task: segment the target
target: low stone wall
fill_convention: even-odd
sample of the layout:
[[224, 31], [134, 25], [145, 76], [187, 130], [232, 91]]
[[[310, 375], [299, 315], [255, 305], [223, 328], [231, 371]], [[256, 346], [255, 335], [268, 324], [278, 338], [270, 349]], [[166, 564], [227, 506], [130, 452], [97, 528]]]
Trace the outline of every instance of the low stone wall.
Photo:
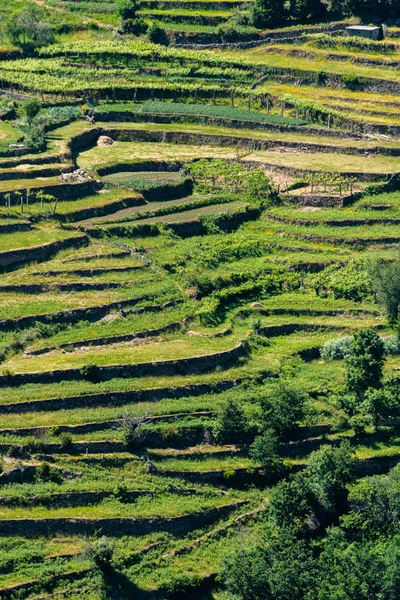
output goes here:
[[[89, 241], [87, 235], [81, 235], [41, 245], [2, 252], [0, 252], [0, 271], [6, 271], [22, 264], [34, 261], [37, 262], [47, 260], [52, 256], [62, 250], [73, 248], [77, 248], [88, 245]], [[0, 321], [0, 331], [3, 324], [6, 321]], [[35, 320], [33, 317], [31, 323], [33, 324]]]
[[[98, 182], [91, 180], [81, 183], [64, 183], [60, 182], [59, 184], [46, 185], [46, 181], [43, 181], [41, 184], [34, 180], [32, 180], [32, 185], [28, 187], [32, 193], [30, 197], [30, 201], [31, 203], [40, 201], [34, 195], [37, 191], [42, 190], [58, 199], [60, 201], [72, 201], [85, 196], [93, 194], [101, 188]], [[0, 192], [0, 202], [5, 203], [6, 199], [6, 194], [10, 193], [12, 197], [15, 191], [11, 186], [10, 189]], [[25, 195], [28, 188], [24, 188], [19, 190]]]
[[288, 194], [282, 195], [282, 199], [287, 203], [305, 206], [324, 207], [337, 207], [342, 208], [350, 205], [362, 197], [362, 192], [351, 195], [338, 196], [325, 194], [315, 194], [307, 193], [295, 195]]
[[[300, 133], [307, 134], [324, 135], [325, 137], [362, 139], [359, 134], [337, 129], [328, 129], [327, 127], [315, 125], [288, 125], [275, 123], [248, 121], [223, 117], [208, 116], [160, 114], [156, 114], [124, 111], [118, 112], [98, 112], [98, 120], [114, 122], [149, 122], [161, 124], [188, 123], [199, 123], [236, 129], [243, 129], [263, 131], [274, 131]], [[107, 130], [105, 127], [105, 134], [109, 135], [115, 139], [115, 135], [116, 129]], [[177, 132], [160, 132], [172, 134]], [[136, 130], [126, 130], [133, 133]], [[160, 133], [155, 131], [156, 134]]]
[[[236, 364], [240, 359], [246, 356], [245, 344], [241, 342], [232, 349], [216, 353], [182, 359], [159, 361], [144, 363], [103, 366], [97, 367], [97, 376], [99, 381], [106, 381], [116, 378], [138, 378], [150, 376], [170, 376], [180, 374], [188, 374], [203, 373], [213, 370], [217, 367], [224, 368], [229, 368]], [[38, 384], [57, 383], [64, 381], [81, 381], [85, 379], [79, 368], [27, 373], [18, 373], [10, 376], [0, 375], [0, 387], [17, 386], [32, 383]]]
[[[121, 141], [130, 141], [186, 144], [190, 145], [237, 146], [245, 146], [258, 150], [267, 150], [273, 148], [286, 148], [298, 150], [304, 153], [327, 153], [332, 154], [337, 153], [353, 155], [368, 155], [375, 154], [393, 156], [400, 156], [400, 148], [393, 148], [382, 146], [370, 148], [355, 147], [348, 146], [306, 142], [292, 142], [281, 140], [264, 140], [257, 138], [216, 134], [182, 131], [159, 131], [132, 129], [126, 130], [118, 129], [105, 130], [105, 134]], [[259, 126], [254, 128], [255, 122], [242, 122], [246, 128], [263, 129], [266, 124], [262, 123], [255, 123]], [[309, 127], [301, 126], [296, 129], [305, 134], [309, 132]], [[145, 117], [146, 113], [132, 113], [136, 116]], [[107, 113], [108, 118], [116, 113]]]
[[31, 538], [36, 538], [40, 536], [69, 535], [67, 536], [83, 535], [92, 536], [99, 533], [103, 535], [114, 537], [120, 537], [128, 535], [142, 536], [156, 532], [165, 531], [177, 536], [182, 536], [192, 530], [207, 526], [217, 520], [227, 516], [233, 511], [247, 503], [249, 501], [239, 501], [234, 503], [200, 512], [169, 518], [156, 517], [152, 518], [108, 518], [92, 519], [79, 517], [75, 518], [41, 518], [0, 519], [0, 536], [21, 536]]
[[321, 225], [332, 227], [364, 226], [383, 224], [400, 225], [400, 218], [390, 218], [380, 217], [376, 218], [330, 219], [321, 220], [303, 219], [296, 219], [270, 214], [266, 214], [267, 218], [271, 219], [278, 222], [310, 227]]
[[65, 573], [59, 573], [56, 575], [48, 576], [47, 574], [45, 585], [43, 579], [35, 580], [31, 580], [27, 582], [0, 589], [0, 596], [1, 600], [14, 600], [17, 598], [27, 598], [34, 594], [38, 598], [44, 598], [38, 595], [45, 589], [49, 591], [64, 584], [76, 583], [88, 576], [92, 569], [83, 569], [78, 571], [72, 571]]
[[[119, 172], [144, 172], [148, 171], [171, 172], [178, 172], [182, 167], [183, 163], [179, 162], [153, 161], [148, 160], [144, 161], [133, 161], [126, 163], [117, 163], [97, 168], [97, 173], [102, 177]], [[109, 132], [110, 136], [111, 132]]]
[[325, 33], [344, 30], [346, 23], [338, 22], [324, 26], [291, 28], [293, 29], [283, 31], [271, 31], [264, 33], [260, 33], [259, 39], [250, 41], [218, 43], [218, 39], [214, 42], [206, 44], [176, 44], [177, 47], [183, 48], [187, 48], [195, 50], [220, 49], [243, 49], [250, 48], [265, 44], [292, 40], [296, 40], [306, 34], [317, 33]]
[[56, 177], [60, 175], [60, 173], [69, 173], [74, 170], [74, 166], [66, 164], [65, 166], [59, 167], [55, 167], [49, 166], [36, 169], [28, 170], [19, 170], [0, 172], [0, 181], [4, 181], [21, 180], [41, 178], [48, 177]]
[[[64, 507], [70, 507], [89, 506], [98, 504], [105, 499], [115, 497], [115, 494], [111, 491], [84, 491], [80, 492], [73, 492], [55, 493], [41, 494], [30, 497], [23, 496], [23, 497], [8, 496], [0, 497], [0, 506], [14, 507], [31, 506]], [[154, 490], [130, 490], [124, 492], [124, 501], [129, 502], [133, 502], [140, 497], [147, 496], [156, 494]]]
[[32, 226], [30, 222], [26, 221], [21, 221], [17, 219], [17, 220], [12, 221], [11, 219], [9, 223], [0, 224], [0, 234], [12, 233], [20, 231], [26, 231], [32, 229]]
[[144, 200], [142, 196], [138, 194], [137, 197], [125, 198], [125, 199], [107, 203], [101, 206], [79, 209], [70, 213], [59, 214], [55, 215], [56, 219], [62, 222], [74, 222], [108, 215], [123, 209], [142, 205], [144, 204]]
[[287, 335], [300, 331], [309, 332], [324, 330], [343, 330], [343, 326], [338, 326], [326, 324], [318, 325], [320, 324], [304, 323], [286, 323], [288, 324], [273, 325], [262, 327], [259, 331], [260, 334], [268, 338], [273, 337]]
[[[144, 339], [158, 336], [164, 333], [174, 332], [180, 330], [183, 326], [183, 322], [174, 322], [159, 328], [147, 330], [130, 334], [126, 334], [114, 336], [109, 336], [100, 338], [96, 338], [70, 343], [66, 343], [55, 346], [25, 352], [25, 354], [34, 355], [41, 355], [49, 352], [63, 350], [71, 350], [75, 348], [98, 346], [120, 343], [132, 341], [138, 339]], [[0, 291], [2, 291], [2, 287], [0, 285]]]
[[82, 320], [94, 321], [98, 320], [106, 315], [112, 310], [118, 310], [127, 307], [131, 307], [142, 301], [151, 299], [154, 295], [153, 294], [140, 297], [123, 300], [118, 301], [102, 305], [75, 309], [70, 309], [54, 313], [31, 315], [14, 319], [4, 319], [0, 320], [0, 331], [12, 331], [32, 327], [37, 323], [45, 323], [49, 324], [56, 323], [75, 323]]
[[54, 398], [43, 400], [30, 400], [11, 403], [4, 403], [0, 404], [0, 414], [19, 414], [27, 412], [36, 412], [62, 410], [68, 410], [78, 408], [83, 408], [111, 406], [115, 407], [133, 403], [146, 402], [157, 402], [163, 399], [178, 399], [199, 396], [212, 393], [216, 394], [233, 388], [240, 384], [245, 379], [234, 379], [230, 380], [222, 380], [212, 384], [204, 383], [173, 387], [153, 388], [124, 392], [108, 392], [93, 394], [73, 396], [62, 398]]

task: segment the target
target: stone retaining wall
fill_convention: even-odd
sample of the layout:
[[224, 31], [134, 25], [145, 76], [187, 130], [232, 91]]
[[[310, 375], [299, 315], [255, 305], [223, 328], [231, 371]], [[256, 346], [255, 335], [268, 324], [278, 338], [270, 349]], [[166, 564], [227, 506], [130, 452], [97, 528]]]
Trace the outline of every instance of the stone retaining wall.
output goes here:
[[0, 536], [21, 536], [31, 538], [36, 538], [40, 536], [53, 536], [57, 534], [70, 536], [83, 535], [92, 536], [99, 533], [103, 535], [114, 537], [120, 537], [128, 535], [142, 536], [156, 532], [165, 531], [177, 536], [182, 536], [192, 530], [204, 527], [221, 518], [226, 517], [233, 511], [249, 502], [247, 501], [239, 501], [234, 503], [200, 512], [168, 518], [157, 517], [151, 518], [106, 518], [92, 519], [80, 517], [74, 518], [40, 518], [0, 519]]
[[[62, 250], [73, 248], [77, 248], [88, 245], [89, 241], [88, 237], [85, 235], [81, 235], [37, 246], [0, 252], [0, 271], [6, 271], [22, 264], [34, 261], [37, 262], [47, 260], [52, 256]], [[34, 319], [30, 322], [34, 323]], [[0, 329], [2, 321], [0, 321]]]
[[[224, 368], [229, 368], [238, 363], [239, 359], [246, 357], [245, 343], [241, 342], [232, 349], [216, 353], [182, 359], [159, 361], [144, 363], [101, 366], [97, 367], [97, 376], [99, 381], [106, 381], [116, 378], [138, 378], [150, 376], [170, 376], [180, 374], [204, 373], [213, 370], [217, 367]], [[17, 386], [28, 384], [37, 384], [58, 383], [64, 381], [81, 381], [85, 379], [79, 368], [26, 373], [18, 373], [14, 375], [0, 375], [0, 387]]]
[[103, 305], [73, 309], [64, 310], [56, 313], [52, 313], [35, 315], [30, 315], [14, 319], [4, 319], [0, 320], [0, 331], [4, 332], [17, 330], [35, 326], [36, 323], [44, 323], [48, 324], [57, 323], [64, 323], [68, 324], [75, 323], [82, 320], [95, 321], [107, 315], [112, 310], [119, 310], [126, 307], [130, 307], [134, 306], [140, 302], [148, 300], [155, 296], [151, 294], [140, 297], [117, 301]]
[[[150, 402], [157, 402], [163, 399], [178, 399], [190, 397], [196, 397], [207, 394], [214, 393], [219, 393], [234, 388], [246, 379], [234, 379], [230, 380], [222, 380], [213, 384], [203, 383], [175, 387], [153, 388], [123, 392], [108, 392], [93, 394], [73, 396], [62, 398], [53, 398], [41, 400], [30, 400], [11, 403], [0, 403], [0, 414], [19, 414], [27, 412], [36, 412], [62, 410], [67, 410], [84, 407], [86, 408], [108, 406], [122, 406], [129, 403]], [[263, 375], [267, 377], [268, 373]]]
[[[37, 191], [42, 190], [58, 199], [60, 201], [72, 201], [93, 194], [101, 188], [101, 186], [98, 182], [91, 180], [81, 183], [63, 183], [47, 185], [45, 179], [41, 184], [32, 179], [32, 185], [28, 187], [31, 191], [30, 202], [32, 203], [41, 201], [34, 196]], [[6, 194], [10, 193], [12, 197], [15, 192], [14, 188], [10, 187], [10, 189], [0, 192], [0, 202], [5, 203], [6, 199]], [[28, 188], [25, 188], [18, 190], [25, 195]]]
[[[110, 129], [105, 131], [105, 134], [120, 141], [136, 141], [140, 142], [171, 143], [194, 145], [241, 146], [247, 146], [257, 150], [266, 150], [277, 147], [294, 149], [306, 153], [339, 153], [353, 155], [362, 155], [381, 154], [391, 156], [400, 156], [400, 148], [393, 148], [382, 146], [367, 148], [346, 146], [307, 142], [290, 142], [282, 140], [264, 140], [256, 138], [184, 131], [158, 131], [133, 129], [125, 130]], [[308, 127], [298, 127], [299, 132], [308, 133]], [[261, 129], [265, 124], [256, 123], [261, 126], [256, 129]], [[137, 116], [142, 113], [133, 113]], [[326, 134], [325, 130], [319, 133]], [[111, 115], [115, 113], [107, 113]]]
[[[26, 351], [25, 354], [34, 355], [39, 355], [58, 350], [70, 350], [77, 348], [106, 345], [132, 341], [137, 339], [141, 339], [155, 337], [165, 333], [175, 332], [181, 329], [185, 323], [181, 322], [174, 322], [159, 328], [147, 330], [130, 334], [125, 334], [121, 335], [96, 338], [53, 346], [36, 350]], [[0, 287], [0, 291], [2, 291], [1, 285]]]

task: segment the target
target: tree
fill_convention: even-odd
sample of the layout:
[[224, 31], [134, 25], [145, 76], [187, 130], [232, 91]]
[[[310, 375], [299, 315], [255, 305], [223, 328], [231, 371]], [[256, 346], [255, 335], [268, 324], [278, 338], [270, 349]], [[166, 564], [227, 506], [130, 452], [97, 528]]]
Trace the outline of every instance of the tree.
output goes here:
[[287, 481], [282, 481], [270, 490], [269, 497], [269, 516], [271, 520], [276, 526], [291, 529], [296, 533], [301, 532], [305, 527], [305, 523], [311, 523], [315, 504], [314, 497], [311, 490], [309, 478], [303, 473], [297, 473]]
[[322, 4], [320, 0], [291, 0], [290, 5], [290, 13], [293, 18], [302, 22], [307, 20], [312, 19], [320, 18], [323, 14], [325, 10], [325, 5]]
[[246, 193], [250, 200], [255, 200], [270, 204], [278, 204], [280, 199], [278, 194], [274, 189], [270, 178], [264, 173], [263, 169], [250, 169], [246, 174], [244, 182]]
[[262, 424], [264, 428], [274, 430], [279, 437], [284, 437], [296, 427], [304, 415], [304, 406], [308, 398], [307, 394], [297, 387], [283, 379], [276, 385], [272, 389], [270, 395], [261, 401], [262, 413]]
[[113, 557], [114, 551], [114, 547], [113, 543], [106, 537], [104, 536], [101, 538], [93, 541], [89, 543], [82, 554], [83, 558], [91, 561], [102, 571], [107, 571], [111, 570], [111, 562]]
[[307, 473], [310, 479], [311, 488], [318, 502], [328, 510], [335, 510], [342, 500], [345, 493], [345, 486], [353, 479], [355, 463], [352, 454], [349, 442], [343, 442], [337, 449], [327, 445], [323, 445], [319, 450], [312, 453], [309, 458], [307, 468]]
[[285, 12], [285, 5], [284, 0], [255, 0], [252, 11], [251, 20], [253, 25], [258, 28], [272, 28], [280, 25], [284, 20], [286, 15]]
[[37, 48], [52, 43], [54, 36], [54, 31], [52, 26], [48, 20], [48, 12], [43, 8], [34, 3], [29, 2], [23, 9], [11, 15], [6, 22], [4, 28], [5, 33], [12, 44], [26, 50]]
[[354, 340], [351, 346], [351, 353], [345, 360], [346, 369], [346, 382], [349, 391], [354, 394], [358, 401], [361, 403], [368, 388], [379, 389], [382, 387], [382, 383], [384, 359], [384, 345], [378, 334], [372, 328], [362, 331], [354, 335]]
[[144, 20], [138, 17], [137, 12], [138, 12], [140, 3], [136, 0], [117, 0], [117, 11], [121, 21], [120, 28], [123, 33], [128, 33], [136, 35], [146, 31], [147, 26]]
[[398, 320], [400, 299], [400, 261], [396, 261], [392, 263], [387, 263], [377, 262], [371, 267], [372, 285], [376, 299], [385, 312], [390, 323], [394, 323]]
[[282, 462], [278, 455], [279, 449], [279, 440], [276, 434], [273, 430], [268, 430], [262, 435], [256, 437], [250, 448], [250, 457], [256, 464], [260, 466], [270, 475], [275, 475], [280, 471]]
[[17, 111], [19, 117], [26, 120], [29, 125], [31, 126], [34, 119], [40, 111], [42, 107], [42, 103], [35, 97], [25, 101], [21, 103]]
[[242, 408], [233, 400], [229, 400], [220, 414], [215, 427], [215, 434], [218, 440], [223, 443], [241, 443], [246, 439], [246, 435], [249, 427]]
[[242, 600], [286, 600], [290, 598], [301, 600], [307, 596], [307, 590], [313, 586], [313, 565], [312, 554], [303, 540], [299, 540], [290, 532], [286, 530], [280, 530], [277, 536], [267, 530], [261, 543], [252, 543], [227, 554], [223, 562], [221, 577], [228, 591], [235, 598]]

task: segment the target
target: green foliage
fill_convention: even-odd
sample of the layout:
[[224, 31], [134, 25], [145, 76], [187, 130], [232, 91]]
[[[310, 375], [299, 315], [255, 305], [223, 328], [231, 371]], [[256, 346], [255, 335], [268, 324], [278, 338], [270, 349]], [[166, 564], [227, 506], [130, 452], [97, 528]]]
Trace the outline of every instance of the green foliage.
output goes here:
[[249, 429], [249, 424], [245, 416], [243, 409], [233, 400], [229, 400], [225, 405], [222, 410], [215, 425], [214, 434], [218, 442], [229, 444], [240, 444], [246, 440]]
[[53, 29], [48, 20], [48, 14], [45, 9], [33, 2], [27, 2], [23, 8], [15, 13], [13, 13], [5, 20], [4, 29], [6, 35], [12, 44], [26, 50], [41, 47], [51, 43], [54, 35]]
[[279, 449], [279, 438], [273, 430], [266, 430], [261, 436], [257, 436], [250, 448], [250, 456], [251, 458], [257, 466], [261, 466], [269, 476], [273, 476], [279, 473], [282, 468], [282, 463], [278, 455]]
[[221, 577], [227, 589], [232, 596], [241, 600], [284, 600], [288, 598], [305, 599], [307, 590], [312, 584], [312, 554], [304, 542], [285, 530], [281, 530], [278, 535], [270, 535], [260, 542], [254, 542], [249, 545], [227, 554], [224, 560]]
[[371, 388], [376, 389], [381, 388], [382, 384], [384, 357], [384, 345], [378, 334], [372, 329], [367, 329], [355, 334], [351, 349], [351, 353], [346, 359], [346, 379], [348, 390], [355, 395], [358, 400], [362, 401], [367, 390]]
[[235, 194], [243, 192], [249, 201], [254, 201], [262, 203], [265, 206], [279, 203], [279, 197], [270, 179], [265, 174], [263, 170], [257, 168], [247, 169], [240, 164], [221, 159], [211, 160], [201, 159], [186, 165], [185, 172], [189, 173], [193, 178], [196, 188], [205, 193], [211, 193], [217, 190], [233, 190]]
[[286, 436], [295, 429], [304, 416], [305, 407], [308, 399], [308, 395], [294, 383], [281, 379], [278, 383], [272, 387], [269, 395], [261, 401], [262, 413], [261, 425], [267, 430], [272, 429], [278, 436], [282, 438]]
[[73, 438], [71, 434], [67, 432], [62, 432], [59, 437], [60, 443], [60, 445], [62, 449], [67, 450], [71, 448], [73, 444]]
[[319, 0], [291, 0], [290, 5], [290, 10], [291, 16], [298, 20], [302, 22], [306, 21], [310, 19], [321, 19], [323, 15], [326, 10], [326, 5]]
[[283, 0], [255, 0], [254, 6], [253, 6], [251, 19], [254, 26], [258, 28], [272, 28], [281, 24], [285, 16], [285, 5]]
[[355, 461], [353, 457], [349, 442], [342, 442], [338, 448], [333, 448], [327, 445], [323, 445], [319, 450], [312, 453], [309, 458], [307, 466], [307, 473], [310, 479], [310, 488], [318, 502], [327, 510], [336, 510], [343, 498], [346, 485], [353, 480], [354, 474]]
[[35, 97], [25, 101], [21, 103], [17, 110], [18, 115], [22, 118], [26, 119], [26, 120], [30, 126], [33, 121], [38, 114], [42, 108], [42, 103]]
[[400, 294], [400, 261], [389, 262], [375, 262], [371, 267], [372, 287], [377, 300], [385, 312], [390, 323], [392, 324], [396, 322], [399, 314]]
[[371, 294], [372, 289], [371, 282], [371, 277], [367, 269], [362, 262], [351, 260], [344, 265], [335, 263], [329, 266], [320, 273], [316, 275], [309, 276], [306, 280], [306, 284], [312, 286], [318, 295], [322, 293], [328, 294], [332, 293], [335, 299], [346, 299], [360, 302]]
[[63, 481], [59, 470], [54, 468], [48, 462], [43, 462], [36, 470], [35, 477], [36, 482], [51, 482], [59, 484]]
[[89, 362], [80, 369], [80, 374], [83, 379], [87, 381], [89, 381], [93, 383], [98, 383], [100, 380], [99, 372], [99, 368], [95, 363], [91, 362]]
[[156, 102], [148, 101], [142, 107], [140, 112], [159, 115], [176, 115], [213, 117], [218, 118], [235, 120], [247, 122], [271, 123], [285, 125], [304, 125], [307, 123], [302, 120], [283, 117], [277, 115], [264, 113], [227, 106], [216, 106], [209, 104], [177, 103], [154, 101]]
[[111, 564], [114, 553], [114, 545], [110, 539], [104, 536], [101, 538], [93, 541], [88, 544], [83, 553], [82, 557], [93, 562], [101, 571], [109, 571], [111, 568]]

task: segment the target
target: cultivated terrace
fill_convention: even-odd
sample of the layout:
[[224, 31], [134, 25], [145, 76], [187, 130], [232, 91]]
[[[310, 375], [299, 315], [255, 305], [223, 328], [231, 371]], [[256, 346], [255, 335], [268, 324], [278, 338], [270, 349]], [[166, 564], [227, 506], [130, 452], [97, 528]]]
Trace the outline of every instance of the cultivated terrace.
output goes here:
[[[6, 0], [0, 8], [0, 600], [66, 599], [71, 600], [400, 600], [400, 324], [400, 12], [397, 0], [58, 0]], [[348, 33], [348, 26], [385, 23], [372, 40], [372, 27]]]

